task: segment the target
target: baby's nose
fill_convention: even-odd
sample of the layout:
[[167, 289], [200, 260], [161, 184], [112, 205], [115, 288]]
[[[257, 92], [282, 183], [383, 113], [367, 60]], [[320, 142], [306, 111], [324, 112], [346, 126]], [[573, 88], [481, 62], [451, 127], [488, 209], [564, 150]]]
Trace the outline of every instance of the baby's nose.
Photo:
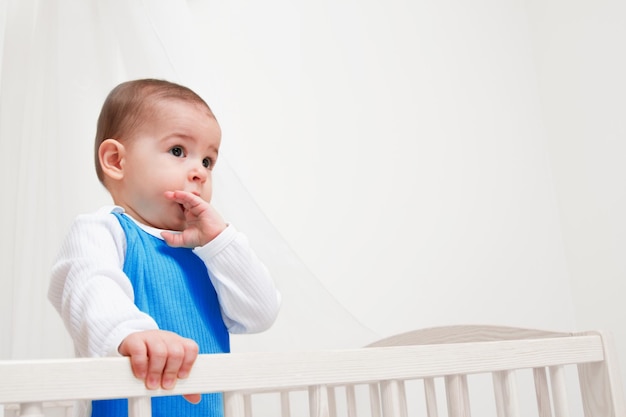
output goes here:
[[203, 182], [206, 181], [208, 175], [207, 170], [202, 164], [199, 164], [195, 166], [189, 171], [189, 179], [192, 181], [199, 181]]

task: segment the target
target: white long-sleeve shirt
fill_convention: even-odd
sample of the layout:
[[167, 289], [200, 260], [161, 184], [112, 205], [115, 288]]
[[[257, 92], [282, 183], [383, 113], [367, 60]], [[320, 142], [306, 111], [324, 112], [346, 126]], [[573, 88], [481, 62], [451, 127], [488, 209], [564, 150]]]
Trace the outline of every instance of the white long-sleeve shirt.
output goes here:
[[[48, 297], [61, 316], [73, 340], [78, 355], [87, 357], [119, 355], [117, 347], [131, 333], [159, 328], [154, 320], [135, 306], [133, 300], [133, 288], [123, 269], [126, 247], [126, 238], [122, 228], [112, 211], [123, 213], [123, 208], [116, 206], [106, 206], [94, 213], [78, 216], [72, 225], [53, 267]], [[280, 296], [268, 271], [251, 249], [245, 236], [230, 224], [221, 234], [204, 246], [195, 248], [194, 252], [205, 264], [219, 300], [223, 320], [230, 333], [252, 333], [267, 330], [276, 319], [280, 303]], [[135, 222], [147, 232], [161, 239], [160, 230]]]

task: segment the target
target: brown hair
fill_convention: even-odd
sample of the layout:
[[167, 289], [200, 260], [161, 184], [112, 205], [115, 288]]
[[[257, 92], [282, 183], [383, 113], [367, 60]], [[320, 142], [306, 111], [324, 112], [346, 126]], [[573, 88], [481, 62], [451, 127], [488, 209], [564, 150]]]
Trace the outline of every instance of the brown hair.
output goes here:
[[98, 119], [94, 150], [96, 171], [99, 179], [103, 183], [103, 174], [98, 155], [100, 144], [107, 139], [112, 138], [123, 141], [123, 136], [131, 133], [143, 123], [154, 109], [154, 105], [157, 101], [167, 99], [176, 99], [200, 105], [206, 108], [211, 116], [215, 117], [210, 108], [202, 98], [189, 88], [165, 80], [149, 79], [141, 79], [121, 83], [110, 92], [104, 102]]

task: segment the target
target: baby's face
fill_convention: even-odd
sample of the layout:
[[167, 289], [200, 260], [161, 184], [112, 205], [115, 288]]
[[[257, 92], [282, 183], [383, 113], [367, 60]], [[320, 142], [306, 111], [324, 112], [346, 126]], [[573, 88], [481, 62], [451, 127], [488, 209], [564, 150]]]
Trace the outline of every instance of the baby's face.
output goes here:
[[125, 149], [123, 190], [116, 203], [123, 206], [128, 213], [139, 221], [153, 227], [170, 230], [183, 230], [185, 226], [185, 219], [182, 208], [178, 203], [167, 200], [164, 196], [165, 191], [186, 191], [197, 195], [209, 203], [212, 195], [212, 179], [211, 172], [217, 158], [221, 137], [221, 131], [217, 122], [207, 109], [195, 104], [171, 99], [157, 104], [151, 119], [144, 122], [123, 145]]

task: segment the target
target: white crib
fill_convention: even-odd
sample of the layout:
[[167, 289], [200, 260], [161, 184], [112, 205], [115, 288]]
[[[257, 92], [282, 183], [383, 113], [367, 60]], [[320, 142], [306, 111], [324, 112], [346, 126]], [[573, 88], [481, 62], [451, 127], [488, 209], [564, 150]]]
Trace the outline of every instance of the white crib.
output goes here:
[[[151, 415], [151, 396], [206, 392], [223, 392], [226, 417], [243, 417], [279, 415], [285, 417], [295, 415], [324, 416], [405, 417], [409, 415], [469, 417], [472, 411], [481, 416], [513, 417], [532, 415], [543, 417], [589, 416], [626, 417], [624, 397], [615, 350], [610, 335], [601, 332], [561, 333], [493, 326], [451, 326], [417, 331], [388, 338], [359, 349], [258, 353], [235, 353], [224, 355], [200, 355], [191, 376], [181, 382], [171, 391], [149, 391], [131, 375], [128, 358], [9, 361], [0, 361], [0, 404], [6, 404], [5, 412], [25, 416], [43, 416], [46, 406], [66, 406], [68, 400], [116, 398], [129, 398], [129, 417], [146, 417]], [[526, 381], [532, 384], [532, 402], [524, 390]], [[476, 412], [475, 405], [479, 403], [484, 408]]]

